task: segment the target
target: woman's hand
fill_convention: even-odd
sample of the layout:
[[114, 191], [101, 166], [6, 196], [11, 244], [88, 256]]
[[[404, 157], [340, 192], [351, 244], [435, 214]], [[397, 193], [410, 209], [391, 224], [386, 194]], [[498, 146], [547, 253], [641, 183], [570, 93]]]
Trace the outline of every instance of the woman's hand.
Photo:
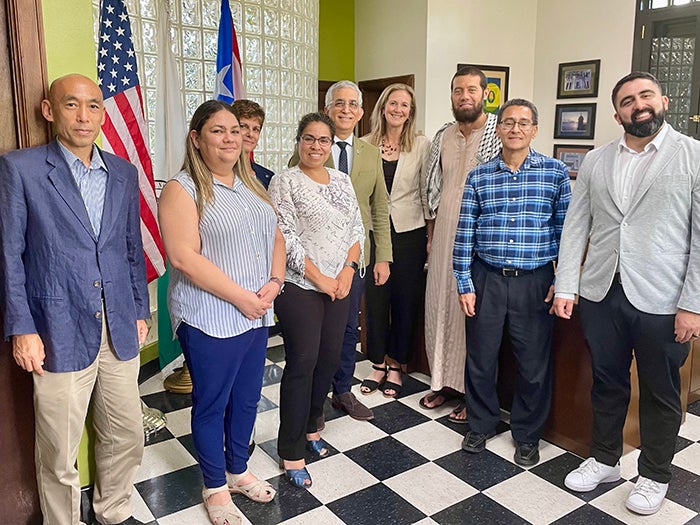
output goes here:
[[315, 283], [322, 293], [328, 294], [333, 302], [336, 298], [339, 298], [337, 294], [339, 285], [338, 280], [332, 278], [324, 275], [320, 275]]
[[338, 283], [338, 288], [336, 294], [336, 299], [342, 299], [348, 296], [350, 292], [352, 284], [355, 271], [352, 267], [345, 266], [339, 273], [336, 279]]
[[256, 293], [246, 290], [241, 295], [234, 305], [244, 314], [247, 319], [252, 320], [258, 319], [264, 316], [267, 310], [272, 307], [272, 302], [259, 297]]
[[269, 281], [258, 290], [256, 294], [259, 298], [266, 302], [272, 303], [279, 294], [281, 287], [279, 284], [273, 281]]

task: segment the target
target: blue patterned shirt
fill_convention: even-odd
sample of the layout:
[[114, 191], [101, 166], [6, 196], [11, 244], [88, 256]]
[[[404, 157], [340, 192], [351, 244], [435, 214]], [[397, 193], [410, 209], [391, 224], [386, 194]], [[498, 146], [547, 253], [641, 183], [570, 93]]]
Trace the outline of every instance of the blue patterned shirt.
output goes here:
[[504, 164], [501, 154], [474, 169], [469, 175], [465, 186], [453, 252], [453, 268], [460, 294], [476, 292], [471, 277], [471, 265], [475, 254], [488, 264], [499, 268], [534, 269], [556, 260], [565, 216], [570, 201], [571, 193], [567, 168], [561, 161], [540, 154], [531, 149], [523, 164], [514, 172]]

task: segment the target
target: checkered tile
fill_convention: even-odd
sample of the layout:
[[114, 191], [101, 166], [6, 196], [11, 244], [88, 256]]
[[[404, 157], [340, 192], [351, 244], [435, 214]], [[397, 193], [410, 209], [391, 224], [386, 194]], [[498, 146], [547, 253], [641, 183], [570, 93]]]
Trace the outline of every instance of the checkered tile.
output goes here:
[[[429, 379], [420, 373], [404, 379], [404, 388], [399, 399], [386, 399], [379, 392], [366, 397], [359, 394], [359, 381], [370, 372], [369, 362], [359, 352], [354, 393], [375, 411], [373, 422], [357, 422], [326, 403], [325, 412], [327, 424], [322, 436], [332, 447], [329, 457], [310, 462], [308, 469], [314, 482], [310, 491], [292, 487], [277, 465], [276, 438], [278, 423], [279, 384], [284, 363], [282, 340], [277, 336], [270, 339], [261, 401], [256, 424], [256, 449], [249, 463], [251, 470], [279, 490], [273, 503], [258, 504], [234, 494], [234, 502], [244, 516], [243, 523], [262, 525], [281, 523], [303, 525], [336, 524], [369, 525], [497, 523], [568, 524], [659, 523], [665, 525], [700, 523], [700, 401], [691, 405], [677, 441], [672, 480], [666, 502], [656, 516], [638, 517], [625, 509], [624, 502], [636, 476], [637, 449], [621, 459], [623, 479], [583, 494], [568, 491], [563, 484], [564, 475], [579, 464], [582, 459], [548, 442], [541, 441], [539, 464], [526, 470], [513, 462], [514, 447], [507, 423], [502, 423], [482, 454], [472, 455], [461, 451], [461, 440], [469, 427], [448, 422], [449, 407], [426, 411], [417, 403], [429, 388]], [[135, 516], [146, 523], [160, 525], [209, 524], [201, 499], [202, 481], [190, 433], [190, 396], [165, 393], [157, 366], [151, 363], [142, 369], [141, 388], [143, 402], [166, 413], [169, 426], [147, 443], [143, 464], [136, 477]]]

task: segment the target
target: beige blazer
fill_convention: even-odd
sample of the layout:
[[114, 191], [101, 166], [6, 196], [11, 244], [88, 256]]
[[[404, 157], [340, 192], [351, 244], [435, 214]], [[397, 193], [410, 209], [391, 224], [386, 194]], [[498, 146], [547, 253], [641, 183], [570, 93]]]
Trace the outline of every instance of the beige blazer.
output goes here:
[[[675, 314], [678, 308], [700, 313], [700, 142], [681, 134], [671, 128], [640, 182], [627, 212], [623, 214], [614, 201], [614, 170], [619, 140], [612, 142], [587, 154], [580, 168], [563, 229], [556, 278], [556, 292], [577, 293], [588, 300], [599, 302], [606, 296], [619, 265], [622, 285], [628, 299], [638, 310], [652, 314]], [[587, 244], [589, 248], [584, 262], [583, 258]]]
[[[430, 139], [421, 135], [415, 137], [412, 152], [401, 152], [399, 157], [391, 191], [389, 195], [389, 212], [395, 229], [398, 233], [410, 231], [425, 226], [425, 217], [428, 217], [427, 206], [426, 179], [427, 171], [424, 164], [430, 147]], [[367, 141], [368, 135], [361, 139]]]

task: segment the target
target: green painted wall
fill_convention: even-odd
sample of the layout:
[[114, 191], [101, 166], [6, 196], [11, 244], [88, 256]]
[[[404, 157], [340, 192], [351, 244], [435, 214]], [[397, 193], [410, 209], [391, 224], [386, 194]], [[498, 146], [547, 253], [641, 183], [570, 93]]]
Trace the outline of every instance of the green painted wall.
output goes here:
[[319, 80], [325, 80], [334, 81], [344, 79], [354, 80], [354, 0], [319, 0], [319, 67], [318, 76]]
[[96, 49], [93, 34], [93, 13], [91, 0], [42, 0], [42, 7], [44, 26], [47, 65], [49, 81], [69, 73], [80, 73], [96, 80]]

